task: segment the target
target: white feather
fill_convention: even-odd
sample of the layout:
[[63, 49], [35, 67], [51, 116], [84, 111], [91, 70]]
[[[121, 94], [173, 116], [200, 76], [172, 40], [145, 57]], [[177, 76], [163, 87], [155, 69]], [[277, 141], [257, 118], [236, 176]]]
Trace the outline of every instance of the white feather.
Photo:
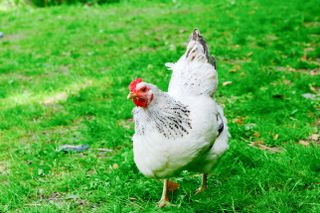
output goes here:
[[[189, 97], [184, 100], [183, 103], [189, 106], [190, 111], [192, 131], [189, 134], [179, 138], [173, 139], [166, 139], [163, 135], [156, 131], [146, 131], [144, 135], [135, 134], [133, 138], [134, 154], [134, 159], [137, 166], [142, 173], [147, 176], [160, 178], [172, 176], [184, 169], [190, 169], [194, 170], [196, 168], [188, 168], [193, 162], [203, 158], [202, 154], [203, 150], [209, 150], [217, 136], [218, 130], [217, 132], [218, 127], [216, 122], [210, 122], [216, 119], [216, 113], [218, 112], [218, 108], [215, 102], [208, 97]], [[145, 113], [145, 109], [139, 108], [139, 113], [134, 115], [139, 117], [140, 120], [144, 120], [143, 115]], [[194, 98], [197, 98], [197, 102], [195, 102]], [[214, 150], [214, 154], [218, 154]]]
[[195, 60], [191, 61], [187, 59], [184, 54], [177, 62], [174, 66], [172, 75], [169, 86], [168, 92], [172, 95], [178, 97], [183, 97], [193, 95], [193, 96], [202, 95], [207, 95], [212, 96], [216, 92], [218, 83], [218, 78], [217, 73], [214, 67], [210, 63]]

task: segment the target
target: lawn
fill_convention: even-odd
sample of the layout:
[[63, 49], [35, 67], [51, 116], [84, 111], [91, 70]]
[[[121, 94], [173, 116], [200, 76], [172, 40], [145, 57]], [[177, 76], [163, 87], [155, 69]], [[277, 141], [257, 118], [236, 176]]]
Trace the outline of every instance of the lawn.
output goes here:
[[[320, 3], [316, 0], [305, 1], [301, 0], [281, 1], [276, 0], [238, 1], [233, 0], [199, 1], [130, 1], [97, 6], [63, 6], [37, 9], [24, 8], [0, 13], [0, 31], [5, 34], [0, 40], [0, 212], [158, 212], [320, 212], [320, 144], [319, 140], [320, 112]], [[229, 150], [223, 157], [210, 177], [208, 190], [200, 195], [193, 195], [200, 182], [200, 175], [185, 172], [173, 179], [182, 186], [172, 195], [172, 205], [160, 211], [156, 204], [160, 198], [162, 190], [162, 181], [144, 177], [137, 169], [133, 161], [132, 144], [131, 138], [134, 132], [131, 112], [134, 104], [126, 99], [129, 82], [138, 76], [166, 91], [170, 77], [170, 71], [166, 70], [164, 63], [177, 60], [183, 52], [188, 36], [196, 26], [206, 38], [212, 54], [216, 56], [219, 78], [219, 88], [215, 99], [222, 104], [229, 122], [231, 137]], [[90, 149], [79, 153], [58, 152], [58, 147], [64, 144], [88, 144]]]

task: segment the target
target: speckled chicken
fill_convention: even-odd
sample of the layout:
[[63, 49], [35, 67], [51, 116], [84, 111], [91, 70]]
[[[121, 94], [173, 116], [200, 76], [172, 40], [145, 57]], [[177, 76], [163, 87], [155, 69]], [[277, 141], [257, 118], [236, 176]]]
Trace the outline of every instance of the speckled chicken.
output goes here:
[[163, 207], [168, 204], [169, 200], [168, 193], [168, 187], [169, 183], [168, 178], [179, 175], [181, 171], [186, 170], [197, 172], [202, 174], [202, 184], [197, 190], [197, 194], [207, 188], [207, 174], [211, 172], [218, 159], [228, 148], [228, 139], [229, 135], [228, 131], [227, 122], [222, 109], [214, 100], [213, 97], [217, 89], [217, 75], [215, 65], [215, 60], [209, 57], [209, 53], [207, 45], [198, 30], [194, 30], [190, 37], [186, 51], [176, 63], [169, 63], [165, 64], [172, 70], [172, 77], [169, 86], [168, 92], [162, 91], [152, 84], [143, 81], [139, 78], [132, 81], [129, 87], [130, 92], [128, 98], [132, 99], [136, 106], [133, 111], [135, 126], [135, 132], [133, 139], [134, 160], [141, 173], [148, 177], [164, 179], [163, 191], [161, 199], [159, 203], [159, 207]]

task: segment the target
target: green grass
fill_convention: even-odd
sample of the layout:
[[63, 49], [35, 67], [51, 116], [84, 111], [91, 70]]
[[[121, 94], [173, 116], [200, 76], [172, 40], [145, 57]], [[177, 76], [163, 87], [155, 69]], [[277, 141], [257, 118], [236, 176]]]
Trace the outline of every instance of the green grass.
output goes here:
[[[319, 134], [319, 99], [311, 100], [303, 97], [305, 93], [315, 94], [319, 98], [320, 82], [320, 5], [318, 1], [293, 0], [289, 2], [273, 0], [241, 1], [178, 1], [134, 2], [105, 5], [100, 7], [64, 6], [41, 9], [24, 9], [0, 13], [0, 31], [5, 32], [5, 37], [0, 39], [0, 212], [91, 212], [154, 212], [158, 211], [193, 212], [320, 212], [320, 150], [319, 141], [309, 139], [312, 134]], [[177, 60], [183, 52], [188, 35], [195, 27], [199, 28], [208, 42], [212, 53], [216, 55], [219, 75], [219, 89], [216, 99], [225, 106], [231, 134], [230, 149], [222, 159], [209, 180], [209, 189], [198, 197], [193, 194], [200, 181], [200, 176], [185, 172], [175, 179], [182, 186], [172, 197], [173, 205], [161, 211], [155, 206], [163, 189], [160, 181], [147, 178], [140, 174], [133, 162], [132, 143], [133, 125], [130, 119], [133, 106], [126, 98], [130, 81], [138, 76], [166, 90], [171, 75], [164, 66], [165, 62]], [[65, 154], [56, 151], [61, 144], [90, 144], [90, 149], [82, 153]], [[101, 152], [100, 148], [112, 149], [112, 152]], [[225, 81], [233, 81], [228, 86], [222, 86]], [[302, 140], [308, 142], [307, 146], [298, 143]]]

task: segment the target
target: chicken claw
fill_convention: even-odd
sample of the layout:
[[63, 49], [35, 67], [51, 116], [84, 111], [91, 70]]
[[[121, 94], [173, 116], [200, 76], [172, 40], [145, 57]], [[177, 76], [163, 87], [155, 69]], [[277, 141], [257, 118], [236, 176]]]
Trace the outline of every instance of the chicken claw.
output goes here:
[[202, 177], [202, 181], [201, 186], [197, 189], [195, 193], [196, 195], [206, 190], [207, 188], [207, 174], [203, 174]]
[[158, 207], [161, 208], [162, 208], [168, 205], [169, 204], [170, 204], [169, 200], [168, 191], [169, 187], [169, 183], [168, 179], [164, 179], [163, 182], [163, 189], [162, 196], [159, 202], [158, 203]]

